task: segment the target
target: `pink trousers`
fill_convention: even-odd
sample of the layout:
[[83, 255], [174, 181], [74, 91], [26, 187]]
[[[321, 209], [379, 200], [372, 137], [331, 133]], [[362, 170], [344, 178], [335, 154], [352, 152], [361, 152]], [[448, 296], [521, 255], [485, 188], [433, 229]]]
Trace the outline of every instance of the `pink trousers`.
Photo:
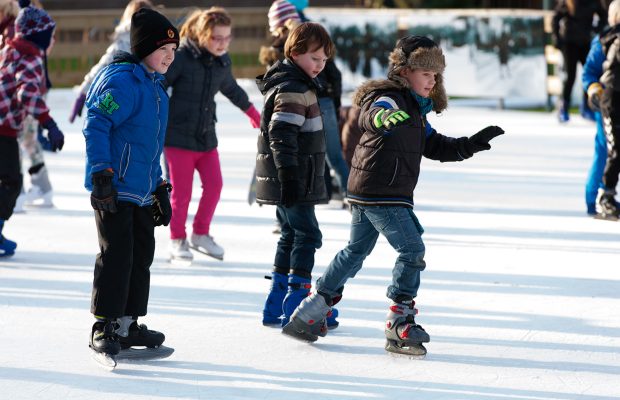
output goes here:
[[171, 195], [172, 218], [170, 223], [171, 239], [181, 239], [187, 237], [185, 226], [188, 214], [188, 209], [192, 195], [194, 170], [198, 171], [202, 185], [202, 192], [197, 212], [193, 221], [193, 233], [203, 235], [209, 234], [210, 226], [222, 190], [223, 182], [218, 153], [216, 149], [204, 152], [199, 152], [172, 147], [165, 147], [164, 151], [171, 181], [173, 188]]

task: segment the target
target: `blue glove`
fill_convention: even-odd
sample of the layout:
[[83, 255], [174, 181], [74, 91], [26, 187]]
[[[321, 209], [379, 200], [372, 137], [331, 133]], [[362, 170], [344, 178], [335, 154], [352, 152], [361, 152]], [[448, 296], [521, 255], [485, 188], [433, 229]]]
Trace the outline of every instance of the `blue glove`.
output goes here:
[[51, 145], [51, 151], [55, 152], [56, 151], [60, 151], [64, 145], [64, 134], [62, 133], [53, 119], [51, 119], [42, 125], [47, 131], [47, 137]]

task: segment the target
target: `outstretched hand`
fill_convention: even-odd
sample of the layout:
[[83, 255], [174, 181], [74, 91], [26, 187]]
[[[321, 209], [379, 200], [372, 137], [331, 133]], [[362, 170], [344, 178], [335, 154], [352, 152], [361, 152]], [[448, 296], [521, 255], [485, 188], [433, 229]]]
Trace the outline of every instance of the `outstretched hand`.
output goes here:
[[474, 153], [485, 150], [488, 150], [492, 147], [489, 143], [492, 139], [500, 135], [504, 134], [504, 130], [497, 126], [488, 126], [470, 137], [469, 139], [469, 143], [471, 147], [472, 153]]

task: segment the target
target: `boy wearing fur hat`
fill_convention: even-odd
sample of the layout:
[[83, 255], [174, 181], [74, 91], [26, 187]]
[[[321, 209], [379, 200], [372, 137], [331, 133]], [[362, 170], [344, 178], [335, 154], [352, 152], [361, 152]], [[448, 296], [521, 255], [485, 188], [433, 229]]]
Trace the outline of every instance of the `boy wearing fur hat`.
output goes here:
[[422, 156], [439, 161], [461, 161], [470, 157], [476, 152], [490, 149], [489, 140], [504, 133], [500, 127], [490, 126], [470, 137], [452, 138], [440, 134], [431, 127], [425, 116], [432, 110], [438, 113], [446, 108], [447, 102], [442, 75], [446, 64], [441, 49], [431, 40], [422, 36], [408, 36], [399, 40], [390, 56], [388, 79], [367, 81], [357, 91], [352, 102], [361, 108], [359, 123], [363, 133], [354, 153], [348, 185], [348, 197], [352, 207], [352, 221], [349, 244], [337, 254], [317, 283], [317, 290], [304, 300], [292, 315], [291, 321], [284, 329], [284, 333], [304, 340], [315, 341], [322, 333], [322, 323], [332, 306], [340, 300], [346, 281], [355, 276], [374, 247], [379, 235], [383, 235], [398, 253], [393, 271], [392, 283], [387, 290], [387, 297], [391, 300], [385, 330], [388, 351], [421, 356], [427, 354], [423, 344], [431, 339], [421, 326], [416, 324], [414, 302], [420, 283], [420, 273], [425, 267], [424, 255], [425, 249], [421, 236], [424, 231], [413, 211], [413, 194], [418, 178]]
[[45, 53], [52, 43], [55, 26], [54, 20], [43, 10], [30, 6], [20, 9], [14, 24], [15, 37], [7, 39], [6, 43], [0, 52], [0, 257], [14, 254], [16, 243], [7, 239], [2, 234], [5, 220], [10, 218], [22, 185], [22, 176], [20, 172], [19, 152], [17, 136], [22, 129], [27, 116], [32, 115], [45, 129], [54, 151], [62, 149], [65, 137], [49, 114], [49, 109], [42, 95], [47, 89], [47, 79], [45, 63]]
[[95, 263], [91, 310], [96, 319], [91, 331], [90, 346], [95, 352], [117, 355], [120, 350], [134, 346], [159, 347], [164, 340], [164, 335], [137, 323], [137, 318], [146, 315], [150, 282], [149, 268], [153, 260], [155, 247], [154, 226], [168, 225], [171, 217], [169, 197], [170, 185], [163, 179], [159, 160], [162, 153], [168, 115], [168, 96], [162, 84], [163, 76], [174, 59], [174, 53], [179, 43], [179, 32], [165, 17], [154, 10], [143, 8], [133, 14], [130, 33], [131, 53], [117, 52], [111, 64], [99, 72], [89, 89], [86, 100], [87, 114], [83, 131], [86, 142], [87, 159], [85, 185], [91, 193], [91, 204], [94, 210], [100, 249]]

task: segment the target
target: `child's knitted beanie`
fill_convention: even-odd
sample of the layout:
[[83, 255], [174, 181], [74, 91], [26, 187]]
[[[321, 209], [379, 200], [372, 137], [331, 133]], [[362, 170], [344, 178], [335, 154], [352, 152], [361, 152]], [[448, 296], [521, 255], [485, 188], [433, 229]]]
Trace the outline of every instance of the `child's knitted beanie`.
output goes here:
[[131, 52], [141, 60], [145, 58], [154, 51], [166, 44], [173, 43], [179, 46], [179, 34], [176, 28], [165, 16], [154, 10], [146, 8], [142, 8], [133, 14], [131, 21], [130, 36]]
[[271, 33], [275, 32], [278, 28], [283, 26], [287, 20], [292, 19], [296, 21], [301, 22], [301, 20], [295, 6], [286, 0], [275, 0], [269, 9], [268, 14], [269, 25], [269, 29]]

